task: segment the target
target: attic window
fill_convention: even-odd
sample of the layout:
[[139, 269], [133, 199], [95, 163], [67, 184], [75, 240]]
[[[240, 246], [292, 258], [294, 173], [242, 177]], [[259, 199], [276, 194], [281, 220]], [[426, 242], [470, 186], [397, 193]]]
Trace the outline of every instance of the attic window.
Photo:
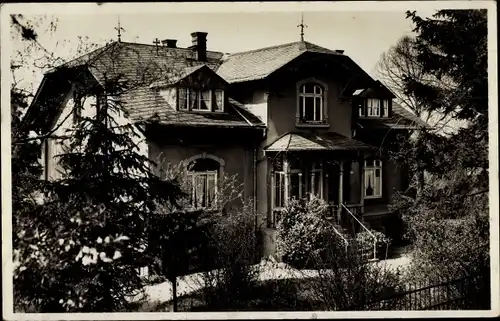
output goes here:
[[371, 98], [367, 98], [359, 107], [359, 116], [364, 117], [389, 117], [389, 110], [390, 100], [386, 99]]
[[178, 89], [178, 109], [187, 111], [212, 112], [210, 111], [223, 112], [224, 110], [224, 91], [219, 89], [213, 90], [210, 89], [206, 90], [202, 90], [182, 87]]

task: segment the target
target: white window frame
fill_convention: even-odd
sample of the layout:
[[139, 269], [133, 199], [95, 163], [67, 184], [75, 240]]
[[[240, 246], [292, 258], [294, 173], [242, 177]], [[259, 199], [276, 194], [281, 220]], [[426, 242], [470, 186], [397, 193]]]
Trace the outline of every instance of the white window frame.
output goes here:
[[[367, 160], [364, 161], [364, 174], [363, 172], [364, 178], [364, 184], [363, 188], [364, 198], [367, 199], [375, 199], [382, 198], [383, 192], [383, 164], [382, 160], [378, 159], [374, 159], [373, 161], [373, 165], [368, 166], [367, 164]], [[373, 195], [366, 195], [367, 184], [368, 182], [366, 175], [367, 177], [367, 172], [371, 172], [374, 174], [371, 174], [373, 177], [372, 181], [374, 193]], [[375, 174], [376, 170], [379, 170], [380, 174], [379, 181], [380, 181], [379, 194], [375, 194]]]
[[389, 104], [390, 104], [388, 99], [384, 99], [382, 102], [383, 112], [383, 117], [389, 117]]
[[206, 196], [208, 193], [208, 179], [209, 175], [213, 175], [214, 179], [214, 187], [215, 189], [214, 194], [214, 198], [212, 202], [217, 198], [218, 188], [218, 170], [214, 170], [210, 171], [187, 171], [187, 177], [188, 181], [191, 180], [191, 192], [190, 190], [192, 202], [191, 207], [195, 209], [215, 208], [214, 203], [209, 206], [196, 206], [195, 192], [197, 187], [196, 186], [196, 178], [200, 176], [206, 175], [207, 183], [203, 192]]
[[323, 170], [322, 166], [317, 166], [317, 164], [313, 163], [311, 168], [308, 169], [308, 175], [310, 179], [311, 183], [312, 181], [313, 174], [314, 172], [315, 183], [317, 179], [318, 180], [319, 180], [318, 184], [320, 189], [318, 193], [314, 190], [314, 184], [313, 186], [309, 186], [309, 184], [306, 184], [306, 190], [310, 199], [312, 199], [313, 195], [317, 194], [319, 199], [323, 199]]
[[[273, 170], [272, 175], [272, 191], [271, 195], [272, 201], [272, 210], [279, 210], [283, 208], [289, 200], [290, 201], [288, 193], [291, 185], [291, 175], [299, 175], [299, 199], [307, 198], [310, 200], [315, 195], [314, 186], [309, 186], [314, 172], [314, 178], [319, 180], [319, 187], [318, 198], [323, 199], [324, 197], [323, 170], [322, 166], [318, 166], [314, 162], [305, 168], [288, 170], [288, 174], [285, 170]], [[283, 187], [283, 195], [283, 199], [280, 200], [281, 206], [277, 206], [277, 196], [276, 192], [277, 176], [281, 177], [280, 181]], [[304, 183], [303, 181], [304, 176], [310, 179], [306, 179]], [[290, 195], [291, 198], [296, 195]]]
[[[313, 123], [322, 122], [324, 117], [323, 102], [324, 99], [323, 94], [323, 89], [318, 84], [314, 83], [306, 83], [301, 85], [299, 94], [299, 98], [302, 102], [302, 120], [306, 123]], [[313, 119], [311, 120], [304, 119], [306, 112], [306, 98], [313, 98]], [[305, 86], [313, 86], [313, 93], [306, 93]], [[315, 119], [317, 114], [317, 108], [321, 109], [320, 110], [319, 117], [321, 119]], [[318, 107], [316, 102], [318, 97], [320, 103]]]
[[367, 104], [366, 109], [366, 113], [368, 117], [380, 117], [381, 104], [381, 100], [380, 99], [372, 98], [368, 98], [366, 104]]
[[[177, 102], [179, 111], [184, 111], [207, 112], [224, 112], [225, 104], [225, 94], [223, 89], [217, 89], [199, 90], [187, 87], [179, 87], [177, 93], [178, 91], [178, 97]], [[221, 92], [222, 100], [221, 109], [217, 108], [217, 100], [215, 92]], [[201, 101], [208, 101], [209, 109], [201, 109]], [[194, 104], [191, 100], [191, 94], [196, 92], [196, 101]], [[207, 92], [209, 93], [209, 99], [204, 99], [202, 94]], [[180, 103], [183, 99], [186, 103], [186, 108], [183, 107], [184, 105]], [[184, 92], [185, 96], [181, 94]]]
[[138, 273], [140, 278], [148, 278], [149, 276], [149, 267], [147, 266], [143, 266], [136, 269]]
[[[310, 78], [298, 82], [296, 87], [297, 95], [296, 124], [298, 127], [303, 126], [311, 126], [328, 127], [328, 108], [327, 104], [328, 90], [328, 85], [314, 78]], [[313, 98], [313, 120], [308, 120], [304, 119], [306, 112], [306, 98]], [[312, 84], [313, 88], [313, 93], [305, 93], [305, 87]], [[316, 119], [316, 114], [317, 108], [320, 108], [319, 119]], [[317, 98], [321, 99], [318, 107], [316, 103]], [[302, 110], [301, 107], [301, 101], [302, 103]], [[317, 91], [319, 88], [319, 94]]]
[[[195, 104], [193, 104], [192, 111], [201, 112], [211, 112], [213, 108], [212, 103], [212, 90], [196, 90], [197, 96], [197, 100]], [[209, 100], [209, 108], [207, 109], [201, 109], [201, 105], [202, 101], [207, 101], [207, 100], [203, 98], [203, 93], [205, 93], [208, 92], [209, 97], [208, 102]]]
[[[217, 112], [224, 112], [224, 108], [225, 96], [224, 90], [220, 89], [215, 89], [213, 94], [214, 96], [214, 111]], [[217, 99], [216, 94], [217, 92], [221, 92], [221, 100], [222, 98], [221, 105], [221, 109], [218, 109], [217, 103]]]
[[[285, 173], [284, 171], [273, 171], [272, 174], [272, 185], [271, 183], [272, 189], [271, 188], [272, 209], [275, 210], [279, 210], [283, 209], [285, 205], [286, 193], [284, 183], [286, 178]], [[282, 185], [283, 183], [283, 198], [280, 202], [280, 206], [277, 205], [277, 200], [276, 187], [277, 181], [276, 177], [280, 175], [280, 181]]]
[[365, 108], [364, 104], [363, 104], [359, 106], [358, 109], [358, 114], [360, 117], [364, 117], [365, 115]]

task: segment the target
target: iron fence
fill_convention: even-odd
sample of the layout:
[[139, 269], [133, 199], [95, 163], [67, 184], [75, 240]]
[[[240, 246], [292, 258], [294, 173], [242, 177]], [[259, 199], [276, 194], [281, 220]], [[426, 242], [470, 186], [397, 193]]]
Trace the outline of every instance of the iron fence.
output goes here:
[[347, 308], [346, 310], [486, 310], [490, 308], [490, 295], [489, 272], [477, 274], [451, 280], [436, 282], [432, 284], [430, 281], [418, 282], [411, 284], [407, 284], [404, 290], [386, 297], [381, 298], [359, 305]]

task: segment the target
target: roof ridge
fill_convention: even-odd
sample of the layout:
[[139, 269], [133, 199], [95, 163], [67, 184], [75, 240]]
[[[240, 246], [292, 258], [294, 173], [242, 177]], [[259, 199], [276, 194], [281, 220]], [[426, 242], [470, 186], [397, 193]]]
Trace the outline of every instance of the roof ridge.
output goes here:
[[282, 44], [265, 47], [244, 51], [234, 53], [230, 53], [229, 56], [233, 56], [243, 54], [252, 53], [266, 50], [279, 48], [288, 46], [304, 42], [306, 41], [296, 41], [294, 42], [293, 42]]
[[[139, 45], [151, 47], [156, 47], [156, 45], [152, 44], [139, 43], [131, 42], [127, 42], [121, 41], [121, 43], [133, 45]], [[161, 45], [163, 46], [158, 46], [159, 48], [170, 49], [174, 49], [187, 50], [191, 51], [193, 50], [189, 48], [175, 47], [169, 47], [165, 46]], [[220, 54], [224, 54], [223, 52], [217, 51], [207, 50], [207, 52]]]

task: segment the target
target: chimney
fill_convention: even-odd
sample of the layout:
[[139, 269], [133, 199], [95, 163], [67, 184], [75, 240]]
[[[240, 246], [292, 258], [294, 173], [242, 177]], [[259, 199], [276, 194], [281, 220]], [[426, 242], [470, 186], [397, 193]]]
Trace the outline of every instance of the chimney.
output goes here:
[[340, 54], [343, 54], [344, 52], [344, 50], [337, 50], [339, 49], [336, 50], [334, 51]]
[[192, 45], [190, 48], [195, 50], [195, 51], [197, 55], [197, 60], [202, 61], [206, 61], [206, 41], [207, 33], [205, 32], [193, 32], [192, 34], [191, 32], [192, 40]]
[[177, 42], [177, 40], [173, 39], [166, 39], [161, 41], [163, 45], [166, 45], [166, 47], [171, 48], [177, 48], [176, 44]]

